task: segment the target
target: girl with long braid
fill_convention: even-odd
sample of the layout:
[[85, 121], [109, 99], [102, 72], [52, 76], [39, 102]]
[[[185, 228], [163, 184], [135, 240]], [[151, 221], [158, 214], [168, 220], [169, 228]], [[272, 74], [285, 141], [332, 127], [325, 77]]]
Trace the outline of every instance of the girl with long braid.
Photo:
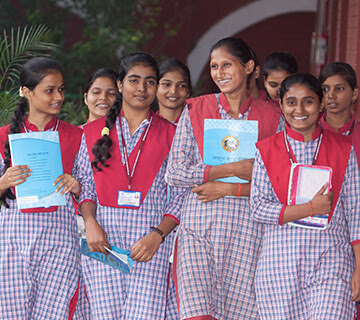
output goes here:
[[[84, 135], [80, 149], [84, 174], [93, 178], [92, 183], [83, 187], [92, 189], [92, 198], [80, 197], [80, 210], [84, 218], [87, 240], [90, 250], [106, 254], [105, 247], [110, 248], [110, 244], [132, 251], [130, 256], [135, 262], [131, 274], [127, 275], [116, 269], [107, 266], [95, 260], [83, 257], [84, 278], [92, 314], [95, 319], [164, 319], [165, 315], [170, 252], [172, 241], [172, 231], [179, 221], [179, 212], [182, 201], [181, 190], [172, 187], [169, 204], [166, 193], [167, 187], [164, 178], [168, 155], [175, 130], [175, 126], [152, 111], [150, 107], [155, 98], [159, 76], [157, 64], [153, 57], [145, 53], [139, 52], [124, 57], [120, 65], [117, 82], [119, 93], [117, 100], [108, 112], [107, 117], [96, 120], [84, 126]], [[177, 310], [174, 308], [166, 311], [166, 319], [178, 319]]]
[[[23, 66], [20, 76], [20, 98], [10, 125], [0, 128], [0, 169], [2, 173], [0, 180], [0, 190], [2, 205], [0, 213], [0, 314], [3, 319], [55, 319], [72, 319], [78, 296], [81, 267], [77, 232], [70, 192], [78, 196], [82, 188], [75, 178], [78, 172], [77, 159], [77, 152], [80, 145], [82, 130], [65, 122], [58, 120], [56, 116], [60, 111], [64, 98], [64, 85], [61, 67], [56, 61], [48, 58], [33, 58]], [[54, 185], [58, 184], [56, 191], [66, 195], [67, 202], [65, 206], [47, 207], [19, 210], [13, 188], [26, 181], [31, 174], [31, 168], [27, 165], [11, 166], [11, 159], [7, 134], [57, 130], [59, 134], [64, 173], [54, 181]]]

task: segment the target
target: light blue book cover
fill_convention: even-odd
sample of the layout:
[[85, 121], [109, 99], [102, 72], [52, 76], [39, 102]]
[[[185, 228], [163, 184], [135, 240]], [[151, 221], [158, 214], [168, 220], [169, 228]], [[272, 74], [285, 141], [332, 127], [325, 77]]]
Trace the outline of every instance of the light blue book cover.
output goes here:
[[[219, 165], [227, 163], [235, 162], [256, 157], [255, 156], [256, 148], [255, 144], [258, 138], [258, 121], [248, 120], [249, 121], [214, 119], [205, 119], [204, 126], [204, 147], [203, 151], [204, 159], [204, 163], [211, 165]], [[249, 182], [236, 177], [230, 177], [228, 178], [219, 179], [220, 181], [234, 183], [244, 183]]]
[[18, 206], [21, 209], [56, 206], [66, 205], [66, 197], [55, 192], [56, 187], [53, 184], [57, 177], [63, 173], [59, 136], [57, 131], [44, 131], [40, 132], [34, 132], [14, 134], [9, 134], [9, 139], [12, 162], [12, 166], [19, 165], [28, 165], [32, 172], [25, 182], [15, 187]]
[[105, 264], [122, 271], [127, 274], [130, 274], [132, 270], [134, 262], [130, 257], [131, 252], [116, 246], [111, 246], [111, 249], [104, 248], [109, 251], [109, 255], [106, 255], [99, 252], [90, 252], [86, 239], [82, 238], [80, 242], [81, 254], [85, 255], [91, 258], [99, 261]]

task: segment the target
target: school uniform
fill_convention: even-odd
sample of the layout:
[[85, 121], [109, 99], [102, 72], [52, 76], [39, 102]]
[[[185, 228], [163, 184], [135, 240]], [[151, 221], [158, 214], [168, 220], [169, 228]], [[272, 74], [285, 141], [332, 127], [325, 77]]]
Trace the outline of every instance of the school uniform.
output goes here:
[[[200, 185], [206, 182], [210, 167], [203, 163], [203, 146], [204, 118], [221, 119], [234, 119], [228, 114], [230, 106], [223, 93], [203, 96], [187, 100], [187, 104], [179, 121], [170, 156], [166, 179], [170, 186], [174, 186], [186, 188], [185, 196], [181, 214], [181, 222], [179, 230], [176, 264], [177, 284], [180, 313], [180, 319], [207, 319], [212, 317], [216, 319], [259, 319], [255, 300], [254, 275], [257, 260], [261, 245], [262, 227], [249, 218], [249, 198], [223, 198], [207, 203], [203, 203], [197, 199], [197, 195], [191, 191], [194, 185]], [[240, 110], [239, 121], [246, 120], [259, 120], [259, 140], [276, 133], [279, 121], [280, 115], [268, 108], [264, 103], [249, 97], [244, 103]]]
[[265, 102], [270, 106], [274, 108], [277, 112], [281, 113], [281, 111], [279, 101], [269, 98], [265, 90], [259, 90], [259, 93], [260, 95], [258, 99], [259, 99]]
[[[19, 210], [16, 200], [8, 200], [9, 208], [2, 205], [0, 215], [0, 317], [4, 319], [71, 319], [75, 309], [79, 292], [79, 282], [81, 271], [81, 264], [76, 223], [74, 217], [74, 209], [70, 194], [66, 194], [66, 206]], [[64, 173], [68, 173], [76, 177], [79, 170], [77, 152], [80, 145], [82, 130], [60, 120], [55, 117], [46, 125], [45, 130], [57, 130], [59, 134]], [[4, 145], [8, 135], [10, 125], [0, 128], [0, 144], [1, 148], [0, 171], [3, 172], [4, 164]], [[38, 131], [37, 127], [25, 119], [22, 132]]]
[[[182, 191], [177, 188], [171, 188], [170, 202], [168, 204], [166, 192], [167, 186], [164, 179], [167, 158], [175, 131], [175, 127], [169, 122], [150, 112], [148, 118], [144, 120], [131, 136], [127, 122], [124, 117], [118, 117], [110, 133], [113, 143], [110, 149], [111, 158], [106, 162], [110, 167], [102, 167], [102, 171], [93, 172], [90, 162], [94, 157], [91, 150], [97, 139], [101, 137], [101, 130], [105, 124], [104, 118], [92, 122], [84, 126], [84, 135], [80, 149], [84, 175], [92, 177], [92, 181], [85, 187], [92, 192], [92, 196], [87, 198], [80, 198], [80, 205], [85, 201], [94, 201], [97, 205], [96, 220], [107, 233], [109, 243], [127, 250], [138, 240], [151, 232], [150, 226], [157, 226], [162, 220], [164, 216], [172, 218], [178, 223], [180, 216], [180, 208], [182, 201]], [[94, 319], [116, 319], [141, 320], [165, 319], [168, 289], [169, 260], [172, 242], [171, 233], [160, 246], [153, 258], [148, 263], [135, 263], [131, 274], [127, 275], [118, 270], [86, 257], [83, 257], [84, 278], [92, 315]], [[128, 190], [128, 181], [125, 172], [124, 141], [131, 169], [142, 141], [142, 137], [148, 131], [143, 148], [139, 156], [130, 190], [141, 191], [141, 204], [139, 208], [132, 208], [118, 203], [118, 190]], [[176, 315], [172, 318], [167, 315], [166, 319], [176, 319]]]
[[251, 193], [251, 215], [253, 220], [264, 225], [264, 240], [256, 271], [255, 284], [257, 301], [261, 318], [266, 319], [302, 320], [311, 319], [353, 320], [355, 313], [355, 303], [350, 301], [351, 297], [350, 281], [354, 270], [354, 255], [351, 246], [360, 242], [360, 221], [358, 196], [360, 191], [360, 175], [355, 153], [347, 139], [324, 129], [321, 143], [318, 144], [321, 134], [320, 126], [313, 134], [312, 141], [304, 142], [303, 136], [287, 127], [286, 131], [292, 154], [298, 163], [312, 164], [315, 152], [319, 147], [316, 165], [330, 166], [333, 170], [332, 189], [334, 193], [333, 209], [329, 215], [329, 226], [324, 230], [316, 230], [283, 224], [283, 215], [286, 208], [288, 187], [290, 172], [290, 162], [282, 132], [259, 143], [254, 165]]
[[[358, 159], [359, 164], [360, 162], [360, 123], [356, 121], [356, 120], [352, 118], [340, 128], [339, 128], [337, 133], [342, 135], [346, 135], [350, 137], [351, 140], [356, 154]], [[335, 129], [328, 124], [325, 119], [326, 119], [326, 114], [323, 114], [321, 118], [320, 119], [319, 123], [321, 127], [330, 131], [335, 132]]]

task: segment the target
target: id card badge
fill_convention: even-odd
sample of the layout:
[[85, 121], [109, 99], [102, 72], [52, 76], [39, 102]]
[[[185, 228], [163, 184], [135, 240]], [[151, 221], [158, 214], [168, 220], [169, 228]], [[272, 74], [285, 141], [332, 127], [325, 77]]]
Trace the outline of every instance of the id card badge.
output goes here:
[[118, 195], [118, 199], [117, 204], [120, 206], [134, 207], [138, 208], [140, 207], [141, 199], [141, 192], [135, 191], [133, 191], [119, 190]]

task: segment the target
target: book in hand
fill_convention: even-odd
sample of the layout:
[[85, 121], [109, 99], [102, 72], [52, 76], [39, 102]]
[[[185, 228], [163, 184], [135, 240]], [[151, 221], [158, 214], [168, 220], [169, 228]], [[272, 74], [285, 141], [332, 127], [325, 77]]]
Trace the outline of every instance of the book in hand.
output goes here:
[[[328, 182], [328, 186], [325, 194], [329, 192], [331, 188], [331, 182], [333, 173], [332, 168], [324, 166], [308, 165], [293, 163], [291, 167], [288, 192], [288, 205], [291, 205], [308, 203], [323, 186]], [[295, 221], [287, 223], [293, 226], [321, 230], [328, 228], [328, 215], [315, 215], [312, 218], [311, 216]]]
[[[204, 121], [204, 144], [203, 151], [204, 163], [211, 166], [218, 165], [240, 161], [246, 159], [254, 158], [256, 150], [256, 143], [258, 139], [258, 121], [248, 120], [244, 121], [240, 120], [206, 119]], [[224, 182], [237, 183], [247, 183], [248, 181], [235, 177], [230, 177], [217, 180]]]
[[109, 256], [98, 252], [90, 252], [86, 239], [82, 237], [80, 246], [81, 250], [81, 254], [82, 254], [99, 261], [103, 263], [119, 270], [127, 274], [130, 274], [132, 270], [134, 262], [130, 257], [131, 252], [121, 248], [115, 246], [111, 246], [111, 248], [103, 247], [109, 252]]
[[65, 195], [61, 196], [59, 192], [55, 192], [56, 187], [53, 184], [57, 177], [63, 174], [61, 152], [58, 131], [43, 131], [41, 132], [33, 132], [13, 134], [9, 134], [9, 140], [12, 163], [13, 166], [20, 165], [28, 165], [31, 170], [31, 174], [24, 183], [15, 186], [16, 196], [17, 202], [19, 209], [23, 209], [66, 205], [66, 199]]

